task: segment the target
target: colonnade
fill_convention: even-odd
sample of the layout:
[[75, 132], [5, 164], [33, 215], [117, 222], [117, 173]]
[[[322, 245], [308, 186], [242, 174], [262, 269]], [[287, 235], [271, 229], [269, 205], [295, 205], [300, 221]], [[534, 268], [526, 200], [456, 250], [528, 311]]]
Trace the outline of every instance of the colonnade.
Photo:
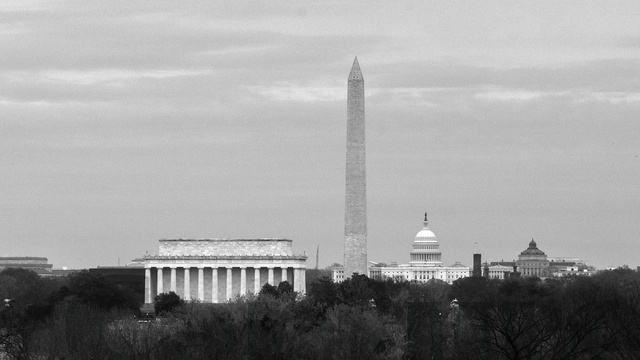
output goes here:
[[520, 266], [519, 265], [518, 270], [523, 276], [537, 276], [541, 277], [546, 275], [545, 272], [542, 267], [530, 267]]
[[232, 264], [217, 266], [178, 264], [150, 264], [145, 270], [145, 303], [152, 303], [156, 295], [172, 291], [185, 300], [196, 300], [214, 303], [223, 302], [236, 296], [252, 292], [257, 294], [265, 283], [277, 286], [281, 281], [286, 281], [293, 285], [294, 292], [305, 292], [305, 268], [290, 267], [285, 264], [277, 264], [261, 266], [257, 265], [240, 265]]

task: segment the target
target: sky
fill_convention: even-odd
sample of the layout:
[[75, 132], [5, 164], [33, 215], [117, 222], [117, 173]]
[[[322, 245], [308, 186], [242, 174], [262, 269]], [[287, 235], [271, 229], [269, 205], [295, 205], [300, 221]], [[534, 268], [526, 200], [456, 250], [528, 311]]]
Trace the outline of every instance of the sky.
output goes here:
[[482, 253], [483, 261], [514, 260], [532, 238], [549, 257], [578, 257], [597, 267], [640, 264], [640, 3], [636, 1], [213, 1], [154, 1], [4, 0], [0, 8], [0, 256], [44, 256], [56, 267], [83, 268], [124, 264], [146, 252], [157, 253], [160, 238], [231, 238], [280, 237], [293, 239], [294, 252], [308, 254], [307, 267], [314, 267], [318, 245], [321, 268], [343, 262], [347, 76], [357, 55], [365, 81], [369, 261], [408, 263], [411, 244], [422, 223], [424, 211], [429, 213], [429, 225], [439, 241], [444, 264], [472, 264], [472, 253]]

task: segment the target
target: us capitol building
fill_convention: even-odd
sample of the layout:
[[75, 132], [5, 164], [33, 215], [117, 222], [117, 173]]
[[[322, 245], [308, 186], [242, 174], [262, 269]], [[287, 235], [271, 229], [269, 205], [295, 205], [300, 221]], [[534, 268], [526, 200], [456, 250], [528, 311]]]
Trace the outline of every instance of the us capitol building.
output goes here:
[[[426, 212], [423, 224], [423, 229], [417, 233], [410, 252], [410, 260], [409, 264], [405, 264], [390, 266], [380, 264], [376, 264], [368, 268], [369, 277], [376, 279], [392, 278], [399, 280], [426, 282], [432, 279], [436, 279], [444, 281], [450, 284], [454, 281], [471, 275], [471, 268], [458, 262], [449, 266], [443, 266], [442, 258], [442, 253], [439, 247], [439, 243], [434, 233], [429, 229]], [[339, 282], [352, 275], [344, 273], [344, 268], [333, 268], [333, 280]]]

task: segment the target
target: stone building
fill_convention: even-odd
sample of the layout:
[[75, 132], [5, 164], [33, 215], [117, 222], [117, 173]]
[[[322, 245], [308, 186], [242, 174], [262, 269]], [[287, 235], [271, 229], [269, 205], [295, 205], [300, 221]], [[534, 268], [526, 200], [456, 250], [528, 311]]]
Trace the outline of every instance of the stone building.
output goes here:
[[0, 257], [0, 272], [6, 268], [18, 268], [25, 269], [33, 271], [42, 276], [52, 275], [52, 266], [54, 265], [48, 263], [48, 259], [45, 257], [31, 257], [27, 256], [25, 257]]
[[545, 253], [537, 248], [536, 242], [532, 239], [529, 245], [529, 247], [520, 254], [516, 263], [517, 271], [523, 276], [530, 276], [545, 277], [549, 276], [549, 262]]
[[[466, 277], [471, 276], [471, 268], [458, 262], [449, 266], [442, 266], [442, 253], [435, 235], [428, 226], [427, 214], [425, 214], [422, 230], [418, 232], [413, 242], [410, 252], [410, 263], [390, 266], [382, 264], [371, 266], [369, 269], [369, 277], [379, 279], [388, 278], [392, 278], [400, 280], [426, 282], [432, 279], [436, 279], [444, 281], [451, 284], [455, 280]], [[333, 272], [333, 277], [334, 281], [343, 281], [345, 278], [344, 268], [335, 268]]]
[[412, 248], [410, 252], [410, 265], [422, 267], [442, 267], [442, 253], [439, 247], [439, 243], [436, 238], [435, 234], [429, 229], [427, 216], [426, 212], [423, 223], [423, 229], [417, 233], [412, 245]]
[[159, 254], [145, 255], [145, 303], [151, 303], [157, 294], [173, 291], [185, 300], [197, 299], [203, 302], [214, 303], [223, 302], [236, 296], [252, 292], [257, 293], [265, 283], [277, 286], [281, 281], [287, 281], [293, 285], [294, 291], [305, 292], [306, 255], [294, 255], [292, 249], [292, 240], [276, 238], [258, 238], [254, 239], [159, 239]]
[[[595, 268], [585, 263], [582, 259], [575, 257], [549, 257], [543, 252], [538, 249], [534, 241], [527, 250], [520, 254], [518, 261], [507, 261], [491, 262], [489, 269], [490, 278], [500, 279], [507, 278], [503, 274], [513, 274], [516, 270], [519, 275], [526, 276], [554, 277], [575, 276], [592, 276], [595, 272]], [[545, 258], [548, 262], [548, 266], [545, 266]], [[538, 272], [543, 275], [536, 275], [536, 268]]]
[[502, 265], [494, 264], [496, 265], [488, 265], [487, 263], [488, 274], [488, 278], [493, 279], [501, 279], [503, 280], [513, 274], [513, 267]]
[[594, 267], [588, 264], [580, 258], [576, 257], [548, 257], [549, 263], [549, 272], [551, 276], [555, 277], [578, 276], [591, 276], [597, 272]]

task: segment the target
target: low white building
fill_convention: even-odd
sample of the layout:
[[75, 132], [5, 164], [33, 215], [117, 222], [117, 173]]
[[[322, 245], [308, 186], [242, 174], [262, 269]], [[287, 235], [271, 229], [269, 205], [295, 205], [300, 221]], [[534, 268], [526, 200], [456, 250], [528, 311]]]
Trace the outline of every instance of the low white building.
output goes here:
[[487, 275], [489, 279], [500, 279], [504, 280], [504, 279], [509, 276], [506, 274], [510, 274], [513, 273], [513, 268], [508, 266], [502, 265], [490, 265], [492, 266], [487, 266], [488, 271], [488, 275]]
[[157, 294], [173, 291], [185, 300], [195, 299], [213, 303], [223, 302], [237, 295], [243, 295], [250, 292], [257, 293], [265, 283], [276, 286], [283, 281], [291, 283], [296, 292], [305, 292], [306, 255], [294, 255], [292, 249], [292, 240], [276, 238], [258, 238], [254, 239], [160, 239], [159, 255], [144, 255], [145, 279], [145, 303], [151, 303]]
[[45, 257], [37, 257], [26, 256], [22, 257], [0, 257], [0, 272], [7, 268], [17, 268], [30, 270], [35, 272], [41, 276], [48, 276], [52, 274], [52, 266], [54, 265], [48, 263], [48, 259]]

